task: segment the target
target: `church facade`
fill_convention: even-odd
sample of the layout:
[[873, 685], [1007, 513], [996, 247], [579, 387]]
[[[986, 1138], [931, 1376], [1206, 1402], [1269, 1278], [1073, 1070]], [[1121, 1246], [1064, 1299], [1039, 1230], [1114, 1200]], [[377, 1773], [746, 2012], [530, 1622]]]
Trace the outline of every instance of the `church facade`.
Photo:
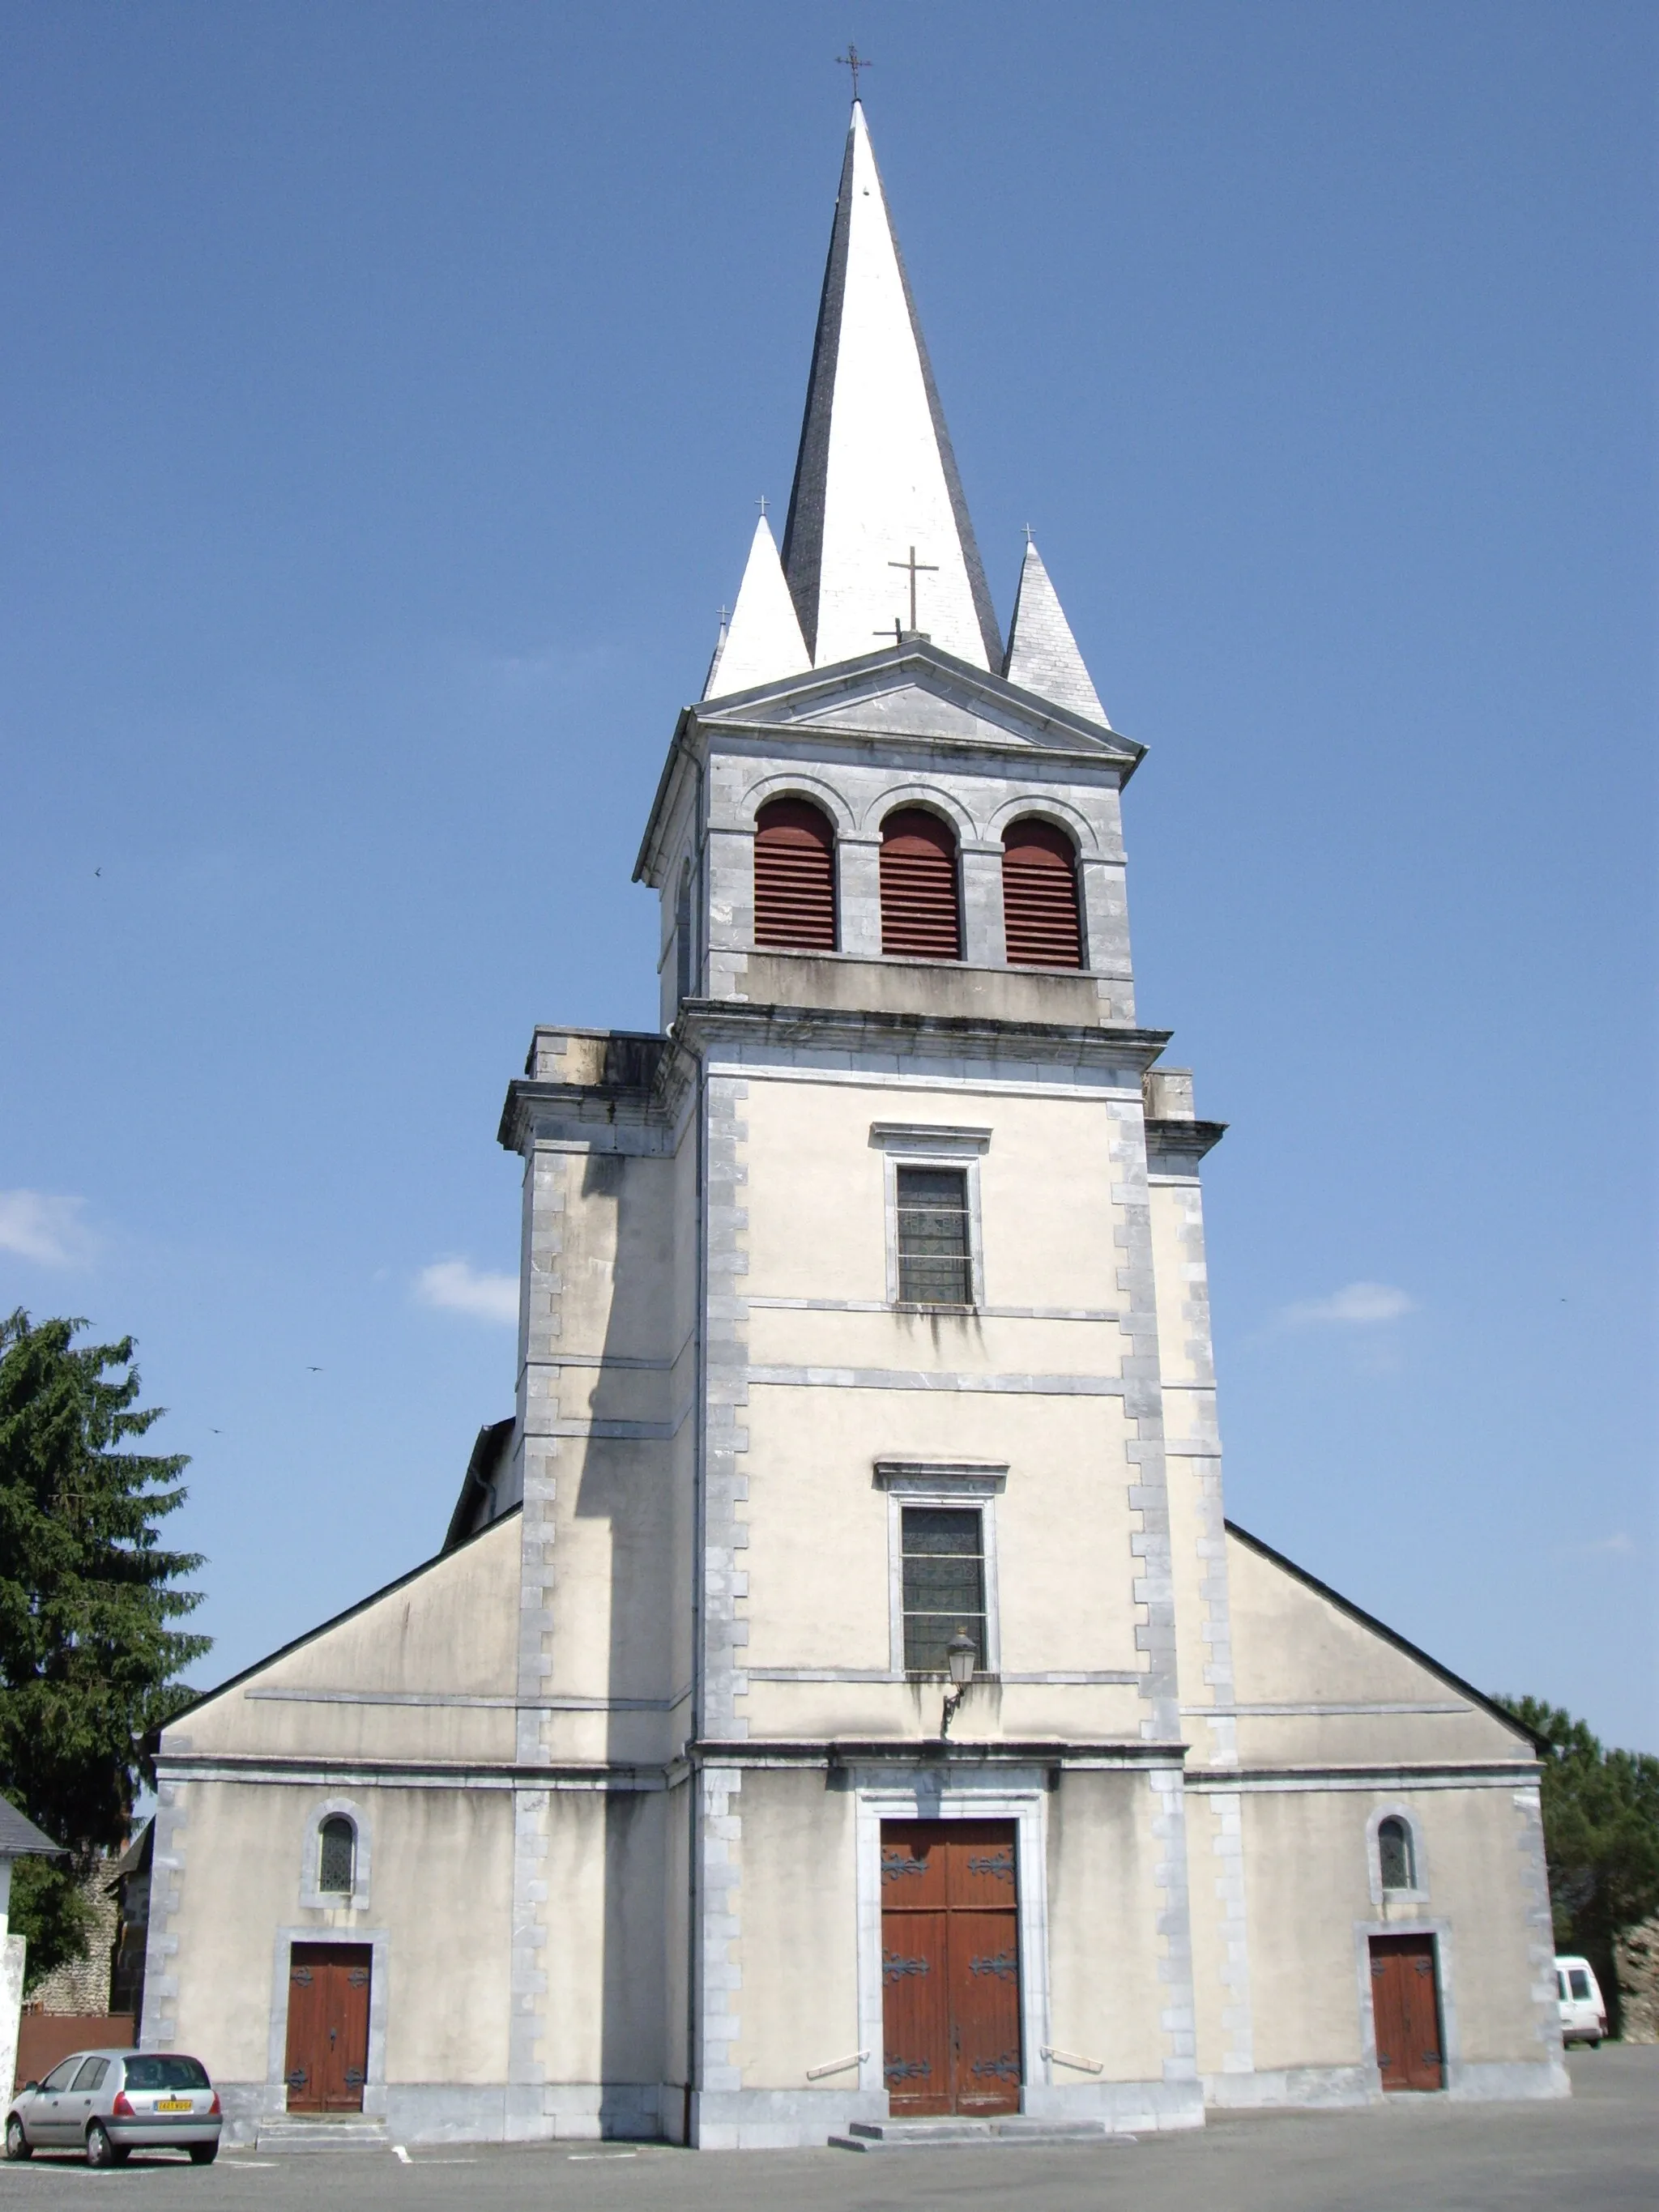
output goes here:
[[1224, 1518], [1200, 1166], [1220, 1135], [1134, 1003], [1121, 803], [1143, 748], [1112, 729], [1034, 544], [1001, 639], [860, 109], [855, 106], [838, 193], [794, 489], [781, 552], [763, 519], [702, 698], [678, 719], [636, 866], [661, 902], [661, 1028], [651, 1034], [538, 1027], [499, 1131], [525, 1164], [517, 1409], [480, 1436], [447, 1540], [429, 1563], [201, 1700], [163, 1734], [142, 2041], [199, 2053], [222, 2090], [232, 2141], [330, 2126], [403, 2142], [620, 2135], [730, 2147], [819, 2144], [914, 2118], [1108, 2130], [1201, 2124], [1206, 2106], [1362, 2103], [1396, 2093], [1498, 2098], [1565, 2094], [1534, 1744], [1480, 1693]]

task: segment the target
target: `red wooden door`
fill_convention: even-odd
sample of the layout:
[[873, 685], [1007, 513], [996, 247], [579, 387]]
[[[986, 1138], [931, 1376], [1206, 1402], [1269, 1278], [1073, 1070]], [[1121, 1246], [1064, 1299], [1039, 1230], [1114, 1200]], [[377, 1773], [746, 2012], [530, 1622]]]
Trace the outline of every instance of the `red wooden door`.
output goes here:
[[289, 2111], [356, 2112], [362, 2110], [368, 2052], [371, 1953], [368, 1945], [295, 1943], [291, 1947], [286, 2063]]
[[1372, 2002], [1378, 2066], [1384, 2091], [1437, 2091], [1443, 2087], [1443, 2068], [1437, 1996], [1434, 1941], [1432, 1936], [1402, 1935], [1371, 1938], [1370, 1945]]
[[894, 2117], [951, 2113], [986, 2114], [1018, 2111], [1022, 2075], [1015, 1832], [1012, 1822], [885, 1822], [882, 1833], [884, 2028], [884, 2075]]

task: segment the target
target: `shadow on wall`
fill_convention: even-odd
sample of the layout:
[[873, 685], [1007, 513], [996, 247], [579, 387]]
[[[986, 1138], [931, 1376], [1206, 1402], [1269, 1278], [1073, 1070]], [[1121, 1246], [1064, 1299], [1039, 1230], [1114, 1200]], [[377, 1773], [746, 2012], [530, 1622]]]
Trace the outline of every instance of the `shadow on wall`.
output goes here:
[[[605, 1721], [605, 1755], [612, 1768], [638, 1766], [653, 1783], [690, 1729], [690, 1701], [671, 1710], [670, 1700], [690, 1677], [690, 1654], [674, 1650], [673, 1563], [689, 1550], [687, 1529], [676, 1526], [676, 1504], [685, 1487], [673, 1480], [672, 1405], [684, 1380], [662, 1368], [616, 1364], [662, 1359], [686, 1332], [672, 1309], [674, 1163], [664, 1158], [589, 1153], [583, 1165], [582, 1199], [613, 1208], [612, 1290], [603, 1357], [589, 1404], [594, 1425], [647, 1423], [659, 1433], [641, 1437], [589, 1437], [574, 1504], [577, 1517], [605, 1524], [607, 1589], [584, 1593], [585, 1603], [606, 1602], [609, 1624], [602, 1692], [612, 1702]], [[583, 1802], [596, 1826], [589, 1848], [604, 1855], [600, 2128], [607, 2137], [658, 2134], [659, 2084], [684, 2075], [680, 2038], [671, 2037], [665, 1951], [677, 1938], [675, 1917], [668, 1913], [669, 1824], [687, 1820], [691, 1791], [629, 1788], [624, 1782]]]

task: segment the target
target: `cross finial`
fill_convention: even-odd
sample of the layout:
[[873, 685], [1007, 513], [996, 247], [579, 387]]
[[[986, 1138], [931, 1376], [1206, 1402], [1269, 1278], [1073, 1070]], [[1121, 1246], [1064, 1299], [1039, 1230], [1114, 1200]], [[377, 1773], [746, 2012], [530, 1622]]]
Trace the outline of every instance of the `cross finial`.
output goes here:
[[873, 67], [873, 63], [859, 53], [855, 45], [850, 41], [847, 52], [836, 58], [838, 64], [849, 67], [851, 74], [853, 101], [856, 104], [859, 100], [859, 73], [860, 70]]
[[936, 573], [938, 564], [917, 563], [915, 548], [914, 544], [909, 548], [908, 562], [890, 561], [887, 565], [906, 571], [909, 579], [909, 592], [910, 630], [914, 635], [918, 629], [916, 584], [919, 573]]
[[766, 517], [768, 511], [768, 501], [766, 495], [763, 495], [758, 497], [757, 503], [760, 514], [763, 520]]
[[1028, 547], [1034, 544], [1034, 532], [1032, 526], [1029, 523], [1024, 526], [1025, 538]]
[[718, 617], [720, 627], [722, 630], [726, 629], [731, 611], [722, 603], [718, 611]]

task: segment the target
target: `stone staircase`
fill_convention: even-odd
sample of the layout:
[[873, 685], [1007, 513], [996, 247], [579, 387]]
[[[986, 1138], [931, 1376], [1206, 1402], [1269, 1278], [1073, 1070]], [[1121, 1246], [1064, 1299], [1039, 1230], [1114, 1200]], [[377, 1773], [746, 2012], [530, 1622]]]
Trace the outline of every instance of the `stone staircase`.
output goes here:
[[1109, 2135], [1103, 2122], [1055, 2120], [1018, 2114], [982, 2119], [951, 2117], [872, 2123], [853, 2122], [847, 2134], [829, 2138], [830, 2147], [864, 2153], [973, 2148], [1040, 2148], [1132, 2142], [1134, 2138]]
[[386, 2121], [357, 2114], [290, 2114], [262, 2119], [258, 2127], [255, 2147], [258, 2153], [306, 2154], [389, 2149], [391, 2146]]

